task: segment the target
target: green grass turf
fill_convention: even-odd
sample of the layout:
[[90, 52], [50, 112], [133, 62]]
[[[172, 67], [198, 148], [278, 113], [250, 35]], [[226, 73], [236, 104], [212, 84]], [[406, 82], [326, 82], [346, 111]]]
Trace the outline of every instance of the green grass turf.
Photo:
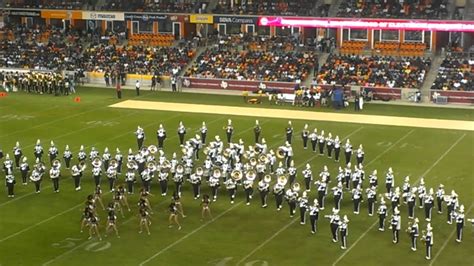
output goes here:
[[[328, 221], [321, 217], [317, 234], [311, 236], [309, 224], [301, 225], [289, 217], [287, 204], [279, 213], [275, 211], [273, 196], [269, 196], [269, 208], [261, 210], [257, 192], [251, 206], [245, 206], [243, 191], [239, 189], [236, 204], [230, 205], [226, 191], [221, 187], [219, 200], [210, 206], [216, 221], [201, 222], [199, 202], [192, 199], [189, 183], [184, 186], [183, 204], [187, 218], [181, 220], [183, 230], [168, 229], [166, 207], [170, 199], [159, 196], [157, 183], [153, 183], [151, 202], [155, 213], [152, 217], [151, 236], [139, 235], [136, 203], [137, 195], [128, 198], [133, 207], [131, 213], [125, 212], [125, 218], [119, 217], [120, 240], [111, 235], [102, 241], [87, 240], [88, 232], [79, 233], [81, 211], [86, 195], [94, 191], [89, 168], [83, 179], [82, 191], [75, 193], [69, 171], [62, 170], [60, 194], [53, 194], [49, 178], [44, 179], [42, 193], [34, 194], [34, 185], [22, 186], [19, 181], [15, 188], [16, 196], [13, 200], [6, 197], [5, 186], [0, 187], [0, 215], [0, 265], [40, 265], [48, 262], [52, 265], [136, 265], [158, 253], [147, 265], [234, 265], [241, 260], [241, 265], [329, 265], [340, 258], [337, 265], [428, 265], [424, 258], [424, 247], [420, 241], [417, 253], [410, 250], [408, 234], [402, 233], [400, 244], [392, 245], [390, 232], [379, 233], [375, 227], [369, 229], [378, 218], [367, 216], [365, 201], [360, 215], [353, 215], [349, 194], [344, 195], [342, 215], [347, 214], [350, 218], [348, 243], [350, 250], [346, 253], [331, 241]], [[236, 137], [252, 142], [254, 119], [251, 118], [107, 108], [117, 101], [112, 90], [84, 88], [74, 96], [64, 97], [41, 95], [13, 94], [0, 99], [0, 147], [10, 154], [15, 142], [19, 139], [26, 157], [33, 158], [32, 149], [37, 138], [41, 139], [46, 150], [52, 138], [61, 151], [68, 143], [76, 157], [79, 145], [94, 146], [102, 152], [106, 146], [114, 150], [118, 146], [125, 154], [129, 147], [137, 147], [133, 132], [138, 124], [145, 128], [148, 144], [156, 142], [155, 132], [160, 122], [167, 128], [169, 138], [164, 145], [168, 156], [178, 148], [175, 131], [179, 120], [194, 132], [204, 120], [208, 123], [209, 135], [223, 134], [222, 128], [228, 118], [233, 118]], [[413, 183], [424, 173], [428, 188], [443, 183], [448, 191], [455, 188], [467, 210], [474, 204], [472, 160], [474, 134], [470, 132], [325, 122], [314, 122], [309, 125], [343, 137], [350, 135], [353, 145], [364, 144], [366, 155], [366, 173], [379, 169], [379, 183], [383, 184], [385, 170], [392, 165], [396, 175], [396, 185], [401, 186], [404, 175], [410, 175]], [[434, 255], [438, 255], [433, 265], [472, 265], [474, 241], [471, 225], [466, 223], [463, 244], [457, 244], [451, 236], [454, 226], [445, 223], [445, 214], [439, 215], [434, 212]], [[472, 120], [472, 110], [426, 108], [369, 104], [363, 113], [373, 114]], [[334, 179], [340, 164], [303, 149], [299, 133], [306, 121], [294, 120], [295, 136], [295, 161], [299, 171], [297, 179], [303, 185], [300, 172], [304, 163], [310, 161], [314, 174], [318, 173], [327, 164]], [[138, 99], [213, 104], [244, 105], [239, 97], [193, 94], [145, 93]], [[283, 143], [286, 120], [272, 119], [260, 119], [269, 146], [277, 147]], [[407, 225], [406, 206], [401, 207], [403, 231]], [[320, 215], [328, 214], [332, 204], [332, 195], [326, 199], [327, 207]], [[124, 99], [135, 98], [132, 91], [125, 91]], [[105, 212], [99, 211], [102, 220], [101, 233], [104, 227]], [[105, 194], [104, 204], [111, 200], [111, 194]], [[417, 217], [423, 218], [422, 210], [416, 208]], [[426, 222], [421, 218], [420, 229], [425, 228]], [[311, 201], [316, 193], [314, 187], [310, 193]], [[80, 96], [81, 103], [74, 102], [75, 96]], [[207, 186], [203, 185], [203, 193], [209, 192]], [[283, 108], [262, 104], [266, 108]], [[472, 210], [465, 217], [473, 217]]]

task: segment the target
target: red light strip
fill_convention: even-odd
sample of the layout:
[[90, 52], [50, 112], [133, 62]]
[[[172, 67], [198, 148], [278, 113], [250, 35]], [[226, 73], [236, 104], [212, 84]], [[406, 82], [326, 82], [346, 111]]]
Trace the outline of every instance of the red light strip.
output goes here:
[[359, 28], [385, 30], [415, 30], [438, 31], [449, 31], [474, 32], [474, 21], [446, 21], [412, 20], [382, 20], [360, 19], [344, 19], [338, 18], [316, 19], [273, 17], [260, 17], [257, 23], [261, 26], [269, 26], [284, 27], [288, 26], [301, 27], [328, 28]]

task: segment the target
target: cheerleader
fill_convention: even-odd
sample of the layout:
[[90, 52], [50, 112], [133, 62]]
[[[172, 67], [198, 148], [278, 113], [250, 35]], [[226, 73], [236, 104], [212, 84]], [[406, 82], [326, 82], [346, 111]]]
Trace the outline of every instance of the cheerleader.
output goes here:
[[230, 203], [233, 205], [236, 194], [237, 187], [236, 180], [235, 182], [232, 178], [228, 178], [224, 183], [225, 186], [228, 191], [230, 199]]
[[135, 175], [136, 175], [134, 170], [132, 169], [128, 169], [127, 173], [125, 175], [125, 180], [127, 184], [128, 190], [128, 194], [133, 194], [134, 192], [134, 184], [136, 180]]
[[88, 221], [91, 216], [92, 216], [92, 212], [90, 208], [87, 206], [86, 206], [83, 211], [83, 213], [81, 221], [80, 231], [82, 234], [84, 226], [88, 226]]
[[23, 157], [22, 162], [20, 165], [20, 170], [22, 178], [22, 181], [23, 185], [27, 185], [28, 174], [30, 169], [29, 164], [27, 162], [27, 157]]
[[105, 237], [107, 237], [107, 235], [111, 229], [115, 231], [117, 238], [120, 238], [116, 224], [117, 216], [116, 218], [115, 211], [113, 210], [109, 210], [107, 216], [107, 220], [106, 224]]
[[129, 206], [126, 194], [126, 189], [121, 185], [119, 185], [117, 189], [117, 191], [119, 195], [120, 203], [124, 206], [126, 206], [129, 212], [131, 211], [130, 206]]
[[89, 223], [89, 238], [87, 239], [92, 239], [92, 237], [95, 233], [98, 236], [99, 240], [102, 240], [98, 227], [99, 218], [95, 215], [93, 214], [91, 215], [90, 216], [88, 221]]
[[122, 205], [121, 200], [122, 202], [122, 194], [116, 189], [113, 198], [113, 209], [121, 214], [122, 218], [125, 218], [123, 211]]
[[178, 226], [178, 230], [181, 230], [181, 226], [178, 220], [178, 209], [175, 202], [171, 202], [173, 203], [170, 203], [169, 208], [170, 215], [169, 216], [169, 226], [167, 227], [171, 228], [173, 227], [173, 223], [174, 223]]
[[14, 186], [16, 183], [15, 179], [11, 170], [8, 170], [7, 174], [6, 175], [6, 184], [8, 192], [8, 196], [9, 198], [13, 198], [14, 196]]
[[59, 191], [59, 177], [61, 176], [59, 167], [55, 166], [54, 166], [49, 170], [50, 177], [53, 183], [53, 188], [55, 193], [58, 193]]
[[94, 201], [99, 202], [99, 203], [104, 211], [105, 209], [105, 208], [103, 204], [103, 202], [101, 198], [103, 193], [102, 194], [102, 190], [100, 186], [101, 185], [97, 185], [95, 189], [94, 196]]
[[206, 218], [206, 214], [211, 220], [213, 219], [210, 208], [210, 199], [209, 195], [205, 194], [204, 193], [201, 204], [202, 209], [201, 214], [201, 221], [202, 221]]
[[173, 199], [173, 203], [174, 203], [177, 209], [179, 214], [184, 218], [187, 216], [185, 215], [184, 214], [183, 206], [182, 205], [180, 196], [176, 194], [174, 194], [172, 198]]
[[146, 204], [146, 205], [149, 209], [150, 213], [153, 214], [152, 210], [151, 212], [152, 207], [148, 198], [149, 194], [150, 195], [152, 194], [150, 193], [143, 188], [140, 191], [140, 200], [143, 200]]
[[139, 232], [141, 235], [144, 226], [147, 231], [148, 235], [151, 235], [149, 228], [149, 225], [151, 225], [150, 213], [148, 212], [147, 208], [143, 208], [143, 207], [139, 209], [139, 215], [140, 219], [139, 226]]

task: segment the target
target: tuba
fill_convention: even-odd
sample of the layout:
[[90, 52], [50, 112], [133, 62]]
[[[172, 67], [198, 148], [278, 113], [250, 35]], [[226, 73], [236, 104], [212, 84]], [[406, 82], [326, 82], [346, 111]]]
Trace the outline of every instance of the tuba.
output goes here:
[[109, 164], [109, 166], [111, 166], [113, 168], [117, 168], [118, 166], [118, 161], [116, 159], [112, 159]]
[[127, 164], [127, 168], [130, 169], [138, 169], [138, 163], [137, 165], [136, 161], [128, 161]]
[[222, 176], [222, 172], [221, 169], [217, 168], [216, 167], [213, 171], [213, 176], [217, 178], [220, 178]]
[[300, 190], [300, 184], [295, 182], [292, 186], [292, 190], [295, 192], [299, 192]]
[[101, 161], [100, 157], [95, 157], [92, 161], [92, 165], [97, 168], [101, 167], [102, 165], [102, 159]]
[[238, 170], [234, 170], [233, 172], [232, 170], [231, 176], [234, 181], [240, 181], [242, 179], [243, 175], [242, 171]]
[[250, 181], [254, 181], [256, 177], [256, 172], [253, 170], [248, 170], [246, 173], [246, 179]]
[[268, 157], [266, 155], [262, 154], [258, 157], [258, 159], [261, 163], [266, 164], [268, 163]]
[[81, 171], [84, 171], [86, 168], [86, 162], [85, 161], [81, 161], [79, 164], [79, 167]]
[[210, 147], [206, 147], [203, 149], [203, 153], [206, 155], [208, 155], [211, 149]]
[[156, 154], [158, 150], [158, 149], [155, 145], [152, 145], [148, 146], [147, 150], [152, 154]]
[[284, 158], [286, 154], [286, 150], [285, 146], [280, 146], [277, 150], [276, 155], [279, 159], [283, 159]]
[[204, 172], [203, 168], [201, 167], [197, 167], [196, 170], [196, 175], [202, 176]]
[[255, 145], [253, 150], [255, 150], [253, 151], [257, 154], [260, 154], [262, 152], [262, 148], [258, 145]]
[[251, 166], [253, 166], [253, 167], [257, 165], [257, 159], [253, 157], [249, 160]]
[[152, 172], [157, 170], [157, 166], [155, 161], [149, 161], [146, 165], [147, 168], [151, 171], [152, 171]]
[[163, 163], [161, 168], [164, 169], [165, 169], [169, 170], [171, 167], [171, 162], [169, 160], [165, 160]]
[[188, 147], [187, 149], [184, 145], [181, 149], [181, 150], [183, 154], [187, 154], [188, 152]]
[[225, 157], [229, 157], [231, 149], [230, 148], [226, 148], [223, 153], [223, 154]]
[[278, 184], [283, 185], [281, 186], [285, 186], [287, 184], [288, 180], [288, 178], [284, 175], [280, 176], [279, 176], [277, 180]]
[[272, 178], [271, 175], [267, 175], [269, 174], [265, 175], [263, 179], [265, 181], [263, 182], [270, 183]]
[[56, 168], [60, 168], [61, 166], [61, 161], [57, 159], [55, 159], [54, 161], [53, 159], [52, 166]]
[[184, 172], [184, 166], [181, 164], [180, 164], [176, 166], [176, 173], [179, 174], [183, 174]]

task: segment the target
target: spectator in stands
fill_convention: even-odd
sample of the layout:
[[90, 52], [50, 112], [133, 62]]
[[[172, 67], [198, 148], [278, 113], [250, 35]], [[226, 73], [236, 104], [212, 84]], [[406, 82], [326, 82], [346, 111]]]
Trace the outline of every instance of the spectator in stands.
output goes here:
[[474, 61], [469, 60], [462, 54], [452, 53], [451, 55], [446, 57], [443, 61], [440, 67], [436, 78], [431, 88], [431, 89], [436, 90], [455, 90], [470, 91], [474, 90], [474, 84], [472, 80], [474, 71]]

